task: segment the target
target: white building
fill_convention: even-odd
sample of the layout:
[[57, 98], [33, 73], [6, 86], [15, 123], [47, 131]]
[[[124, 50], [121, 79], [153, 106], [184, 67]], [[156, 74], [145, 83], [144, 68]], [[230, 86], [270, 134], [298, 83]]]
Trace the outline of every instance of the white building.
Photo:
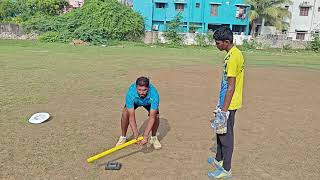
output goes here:
[[287, 34], [288, 39], [297, 40], [304, 40], [308, 41], [312, 39], [312, 34], [315, 33], [320, 33], [320, 0], [292, 0], [293, 3], [285, 6], [291, 13], [292, 17], [288, 21], [290, 25]]

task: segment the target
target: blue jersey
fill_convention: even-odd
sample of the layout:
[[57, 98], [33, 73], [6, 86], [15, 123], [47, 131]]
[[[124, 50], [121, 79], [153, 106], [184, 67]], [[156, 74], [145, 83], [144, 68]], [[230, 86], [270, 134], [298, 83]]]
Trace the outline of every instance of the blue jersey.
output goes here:
[[149, 89], [146, 97], [144, 98], [139, 97], [138, 93], [136, 89], [136, 85], [134, 82], [129, 88], [126, 97], [126, 106], [129, 110], [130, 109], [134, 108], [135, 103], [138, 106], [151, 106], [151, 110], [158, 110], [159, 108], [159, 102], [160, 100], [159, 95], [155, 87], [151, 84], [149, 84]]

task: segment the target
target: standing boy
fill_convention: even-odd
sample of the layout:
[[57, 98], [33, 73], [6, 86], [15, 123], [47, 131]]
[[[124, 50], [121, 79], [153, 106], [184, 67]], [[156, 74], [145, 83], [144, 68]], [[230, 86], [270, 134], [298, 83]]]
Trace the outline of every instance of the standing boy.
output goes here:
[[208, 177], [221, 178], [227, 178], [232, 177], [231, 168], [231, 164], [232, 156], [234, 145], [234, 134], [233, 129], [235, 118], [235, 114], [238, 109], [242, 106], [242, 96], [244, 73], [244, 60], [243, 56], [241, 52], [233, 43], [233, 34], [229, 27], [221, 27], [215, 31], [214, 36], [217, 48], [221, 51], [226, 51], [227, 53], [224, 59], [224, 66], [221, 84], [219, 104], [216, 110], [217, 114], [215, 115], [220, 117], [227, 122], [227, 131], [222, 133], [216, 130], [217, 144], [217, 150], [216, 157], [209, 157], [208, 160], [209, 163], [215, 165], [216, 169], [208, 172]]

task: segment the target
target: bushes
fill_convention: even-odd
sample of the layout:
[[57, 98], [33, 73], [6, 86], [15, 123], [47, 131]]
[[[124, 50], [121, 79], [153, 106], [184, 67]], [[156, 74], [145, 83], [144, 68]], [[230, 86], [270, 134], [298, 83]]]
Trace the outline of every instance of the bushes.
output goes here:
[[59, 38], [59, 33], [57, 32], [53, 32], [49, 31], [45, 33], [38, 37], [38, 40], [42, 42], [58, 42], [60, 37]]
[[291, 44], [284, 44], [282, 48], [284, 50], [291, 50], [292, 48]]
[[[54, 38], [59, 42], [67, 42], [73, 39], [78, 39], [95, 44], [102, 44], [109, 40], [137, 40], [144, 34], [144, 23], [143, 19], [139, 14], [134, 12], [131, 8], [119, 3], [115, 0], [87, 0], [82, 8], [74, 10], [61, 16], [36, 16], [24, 23], [24, 28], [29, 31], [34, 30], [38, 33], [44, 33], [50, 31], [49, 35], [52, 35], [52, 32], [56, 32], [56, 36], [58, 33], [58, 38]], [[53, 39], [49, 37], [50, 41]], [[47, 37], [47, 34], [43, 36]]]
[[320, 52], [320, 35], [318, 34], [314, 34], [313, 37], [312, 41], [309, 43], [309, 45], [311, 49], [312, 50], [316, 52]]
[[199, 46], [205, 47], [211, 45], [212, 45], [213, 41], [214, 41], [213, 36], [213, 34], [211, 33], [205, 33], [207, 34], [200, 33], [196, 33], [195, 38], [196, 45]]
[[255, 40], [249, 40], [251, 41], [247, 40], [243, 40], [243, 44], [239, 47], [244, 50], [248, 50], [261, 49], [263, 47], [262, 43], [260, 43]]

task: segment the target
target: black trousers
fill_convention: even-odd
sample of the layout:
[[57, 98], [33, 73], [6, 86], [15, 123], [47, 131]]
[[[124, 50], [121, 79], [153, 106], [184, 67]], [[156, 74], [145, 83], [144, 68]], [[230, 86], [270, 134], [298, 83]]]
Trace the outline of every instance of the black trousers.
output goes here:
[[223, 160], [223, 168], [228, 171], [231, 169], [231, 165], [232, 157], [234, 146], [234, 133], [233, 129], [234, 125], [235, 117], [236, 110], [230, 110], [229, 113], [230, 111], [229, 117], [227, 121], [227, 133], [225, 134], [216, 134], [217, 140], [217, 147], [216, 160], [219, 161]]

